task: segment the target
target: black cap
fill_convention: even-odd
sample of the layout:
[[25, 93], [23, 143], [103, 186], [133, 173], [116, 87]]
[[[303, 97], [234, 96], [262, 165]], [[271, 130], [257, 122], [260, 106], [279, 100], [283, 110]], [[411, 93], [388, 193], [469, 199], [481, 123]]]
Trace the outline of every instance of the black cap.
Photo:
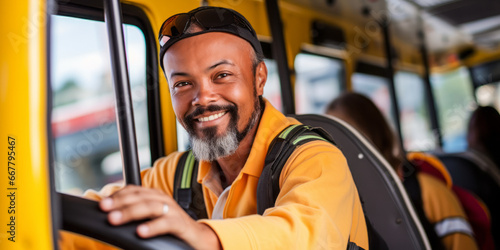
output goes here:
[[[181, 40], [190, 37], [211, 32], [222, 32], [235, 35], [245, 40], [250, 43], [257, 54], [262, 56], [263, 52], [260, 42], [257, 37], [256, 33], [246, 18], [234, 10], [220, 7], [205, 6], [189, 11], [191, 12], [186, 13], [191, 19], [187, 24], [187, 26], [196, 25], [200, 27], [202, 31], [191, 33], [182, 33], [178, 36], [172, 37], [161, 46], [159, 55], [161, 68], [164, 70], [163, 65], [163, 57], [169, 47]], [[227, 22], [227, 25], [212, 27], [208, 27], [194, 17], [195, 13], [207, 10], [214, 10], [214, 15], [217, 15], [216, 19], [218, 18], [222, 21]], [[161, 40], [163, 36], [160, 29], [159, 39]], [[229, 15], [220, 14], [226, 11]]]

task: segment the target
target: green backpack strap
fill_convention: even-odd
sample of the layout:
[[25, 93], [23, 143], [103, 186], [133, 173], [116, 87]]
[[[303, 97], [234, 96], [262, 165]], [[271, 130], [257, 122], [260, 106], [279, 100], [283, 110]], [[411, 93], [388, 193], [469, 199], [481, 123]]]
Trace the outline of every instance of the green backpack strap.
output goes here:
[[335, 144], [334, 140], [327, 132], [320, 128], [314, 128], [301, 124], [296, 125], [292, 125], [283, 130], [272, 142], [268, 150], [265, 160], [265, 164], [258, 183], [257, 190], [257, 213], [262, 215], [267, 208], [273, 207], [280, 191], [279, 182], [279, 178], [283, 167], [290, 156], [297, 147], [311, 141], [317, 140], [321, 140]]
[[204, 199], [201, 184], [197, 183], [198, 164], [192, 152], [193, 151], [186, 151], [180, 158], [177, 166], [174, 178], [174, 198], [181, 207], [195, 220], [200, 219], [208, 218], [204, 202]]

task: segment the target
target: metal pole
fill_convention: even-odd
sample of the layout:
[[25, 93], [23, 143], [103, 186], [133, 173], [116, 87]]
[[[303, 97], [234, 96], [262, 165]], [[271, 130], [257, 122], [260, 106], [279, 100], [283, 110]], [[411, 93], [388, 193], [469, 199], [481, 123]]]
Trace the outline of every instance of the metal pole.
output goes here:
[[440, 129], [439, 124], [437, 109], [431, 83], [430, 76], [430, 68], [428, 55], [428, 51], [425, 40], [425, 36], [423, 24], [423, 20], [421, 19], [421, 15], [419, 15], [419, 24], [420, 22], [418, 34], [420, 41], [420, 52], [422, 56], [422, 60], [424, 69], [424, 86], [426, 97], [428, 103], [427, 107], [429, 112], [432, 131], [434, 131], [436, 138], [438, 147], [442, 148], [443, 144], [442, 139], [442, 134]]
[[283, 110], [285, 114], [295, 114], [295, 108], [294, 99], [291, 82], [290, 76], [290, 72], [287, 58], [286, 47], [284, 39], [282, 22], [279, 9], [277, 0], [265, 0], [266, 6], [268, 19], [270, 26], [273, 41], [272, 42], [272, 53], [274, 58], [277, 62], [278, 72], [280, 77], [282, 98]]
[[397, 101], [394, 77], [394, 68], [392, 60], [393, 56], [392, 52], [392, 48], [390, 38], [389, 24], [390, 24], [389, 20], [385, 17], [380, 23], [383, 33], [384, 44], [387, 61], [387, 77], [389, 81], [389, 89], [392, 106], [392, 111], [394, 118], [400, 146], [402, 154], [406, 152], [404, 147], [402, 134], [401, 127], [400, 116], [400, 112], [399, 105]]
[[105, 21], [107, 25], [108, 35], [110, 50], [113, 80], [114, 84], [116, 100], [117, 124], [119, 134], [120, 148], [122, 158], [124, 179], [126, 184], [141, 185], [140, 170], [135, 132], [133, 111], [127, 66], [126, 56], [122, 24], [121, 6], [119, 0], [105, 0], [104, 8], [105, 14]]

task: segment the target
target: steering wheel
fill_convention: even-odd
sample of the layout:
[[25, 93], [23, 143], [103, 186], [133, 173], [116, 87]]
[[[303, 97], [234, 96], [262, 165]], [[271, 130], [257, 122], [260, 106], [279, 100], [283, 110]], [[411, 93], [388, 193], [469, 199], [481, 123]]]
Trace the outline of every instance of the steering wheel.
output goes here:
[[66, 194], [58, 193], [59, 199], [61, 203], [62, 213], [62, 229], [67, 231], [72, 232], [90, 237], [123, 249], [192, 249], [189, 245], [175, 237], [170, 235], [165, 235], [147, 239], [140, 238], [136, 233], [136, 228], [142, 221], [133, 222], [120, 226], [113, 226], [107, 222], [107, 214], [99, 209], [97, 202]]

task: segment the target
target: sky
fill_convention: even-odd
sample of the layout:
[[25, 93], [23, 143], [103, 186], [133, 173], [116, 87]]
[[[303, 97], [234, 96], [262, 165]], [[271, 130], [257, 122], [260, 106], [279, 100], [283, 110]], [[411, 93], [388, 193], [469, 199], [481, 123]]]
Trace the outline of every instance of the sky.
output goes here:
[[[59, 88], [67, 81], [71, 79], [76, 81], [80, 87], [92, 90], [97, 89], [101, 83], [103, 74], [110, 71], [110, 65], [109, 46], [107, 38], [106, 26], [104, 22], [90, 20], [71, 17], [59, 16], [52, 16], [52, 32], [51, 37], [52, 41], [51, 54], [52, 66], [51, 64], [52, 81], [52, 85], [55, 91]], [[145, 78], [146, 53], [144, 34], [138, 27], [130, 25], [124, 25], [124, 32], [130, 79], [133, 84]]]

